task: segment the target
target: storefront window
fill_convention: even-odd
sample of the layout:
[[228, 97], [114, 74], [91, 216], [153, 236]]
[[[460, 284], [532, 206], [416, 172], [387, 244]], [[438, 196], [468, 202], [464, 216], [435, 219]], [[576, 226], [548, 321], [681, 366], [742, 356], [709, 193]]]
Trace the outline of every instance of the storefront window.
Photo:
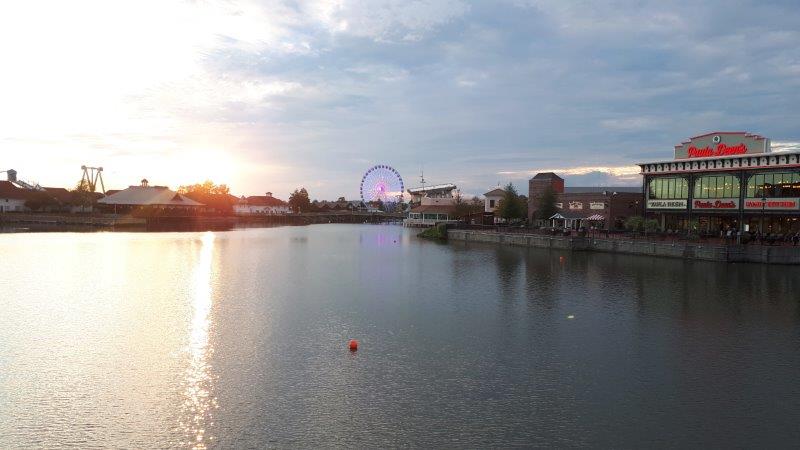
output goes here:
[[736, 176], [730, 175], [710, 175], [699, 177], [695, 180], [694, 193], [694, 198], [704, 199], [707, 198], [739, 198], [740, 186], [739, 180]]
[[757, 174], [749, 177], [747, 185], [747, 198], [761, 198], [800, 197], [800, 174], [796, 173], [771, 173], [767, 174]]
[[684, 199], [688, 197], [688, 183], [686, 179], [681, 177], [659, 177], [650, 180], [648, 190], [648, 199]]

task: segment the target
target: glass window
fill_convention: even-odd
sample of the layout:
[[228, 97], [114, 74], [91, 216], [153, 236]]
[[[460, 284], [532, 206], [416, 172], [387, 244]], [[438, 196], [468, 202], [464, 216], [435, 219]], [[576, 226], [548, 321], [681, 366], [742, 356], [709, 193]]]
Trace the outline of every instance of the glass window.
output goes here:
[[704, 199], [707, 198], [735, 198], [739, 196], [740, 188], [740, 183], [738, 178], [733, 175], [709, 175], [700, 177], [695, 180], [695, 197]]
[[688, 183], [686, 179], [681, 177], [658, 177], [650, 180], [648, 188], [648, 195], [650, 199], [682, 199], [687, 198], [688, 190]]
[[769, 198], [778, 197], [800, 197], [800, 175], [796, 171], [791, 173], [780, 173], [758, 174], [749, 177], [747, 189], [747, 197], [752, 198], [756, 198], [765, 197]]

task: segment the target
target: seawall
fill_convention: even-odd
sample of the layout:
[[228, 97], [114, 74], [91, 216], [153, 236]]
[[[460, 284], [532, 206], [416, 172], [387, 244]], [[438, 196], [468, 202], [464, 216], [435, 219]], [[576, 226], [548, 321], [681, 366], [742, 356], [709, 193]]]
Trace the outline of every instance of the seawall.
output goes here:
[[602, 239], [586, 237], [566, 237], [513, 233], [502, 233], [471, 230], [448, 230], [448, 239], [454, 241], [481, 242], [528, 247], [576, 251], [591, 251], [700, 260], [726, 262], [745, 262], [769, 264], [800, 264], [800, 247], [788, 247], [752, 245], [737, 245], [719, 246], [686, 242], [656, 242], [640, 240], [610, 239]]

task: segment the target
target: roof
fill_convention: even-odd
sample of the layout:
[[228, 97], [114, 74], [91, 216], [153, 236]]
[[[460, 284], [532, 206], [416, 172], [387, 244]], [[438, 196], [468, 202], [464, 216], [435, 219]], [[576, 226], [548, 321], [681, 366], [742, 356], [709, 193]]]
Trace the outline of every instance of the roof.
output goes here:
[[163, 186], [131, 186], [128, 188], [107, 196], [97, 202], [102, 204], [123, 205], [134, 205], [145, 206], [149, 205], [172, 206], [203, 206], [203, 204], [195, 201]]
[[457, 208], [454, 205], [421, 205], [411, 209], [411, 212], [416, 213], [434, 213], [453, 214]]
[[541, 172], [543, 173], [538, 173], [532, 178], [535, 179], [555, 179], [564, 180], [556, 174], [552, 172]]
[[407, 190], [409, 194], [442, 190], [444, 191], [457, 189], [457, 185], [450, 183], [446, 184], [442, 184], [430, 186], [422, 187], [410, 188]]
[[485, 193], [484, 196], [504, 196], [505, 194], [505, 190], [501, 188], [497, 188]]
[[55, 187], [44, 187], [43, 189], [55, 199], [62, 203], [66, 203], [70, 201], [72, 197], [72, 193], [70, 193], [67, 189], [63, 188]]
[[16, 187], [14, 184], [8, 181], [0, 181], [0, 197], [4, 198], [13, 199], [27, 200], [29, 197], [29, 191]]
[[575, 211], [564, 210], [557, 213], [548, 218], [549, 220], [554, 219], [584, 219], [587, 217], [585, 212]]
[[636, 193], [642, 193], [642, 186], [621, 186], [611, 187], [607, 186], [605, 187], [601, 186], [599, 187], [565, 187], [564, 193], [598, 193], [607, 192], [611, 193], [615, 192]]
[[245, 198], [243, 202], [241, 200], [240, 202], [248, 205], [265, 206], [287, 206], [288, 204], [282, 200], [271, 196], [250, 196]]

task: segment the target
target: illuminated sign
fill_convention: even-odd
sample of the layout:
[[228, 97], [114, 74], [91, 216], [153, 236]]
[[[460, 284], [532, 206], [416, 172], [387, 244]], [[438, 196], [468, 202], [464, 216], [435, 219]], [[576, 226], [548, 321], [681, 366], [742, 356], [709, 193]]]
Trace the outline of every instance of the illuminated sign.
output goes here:
[[797, 210], [800, 203], [800, 199], [796, 198], [770, 198], [764, 202], [760, 199], [746, 199], [744, 203], [744, 209], [749, 210]]
[[583, 209], [583, 204], [582, 202], [578, 202], [572, 201], [574, 202], [569, 202], [569, 209], [573, 210], [582, 209]]
[[697, 210], [736, 210], [739, 206], [739, 200], [734, 198], [726, 198], [724, 199], [694, 199], [692, 203], [692, 209]]
[[647, 200], [647, 209], [686, 209], [688, 203], [686, 199], [679, 199], [675, 200]]
[[715, 132], [693, 137], [675, 147], [675, 159], [684, 159], [731, 156], [749, 154], [761, 154], [771, 152], [770, 140], [758, 135], [742, 132]]
[[715, 146], [707, 146], [700, 148], [693, 146], [689, 146], [687, 150], [687, 158], [711, 157], [726, 156], [748, 154], [748, 149], [745, 143], [741, 143], [729, 146], [723, 143], [720, 143]]
[[605, 209], [605, 203], [603, 202], [590, 202], [590, 209], [595, 210], [600, 210]]

